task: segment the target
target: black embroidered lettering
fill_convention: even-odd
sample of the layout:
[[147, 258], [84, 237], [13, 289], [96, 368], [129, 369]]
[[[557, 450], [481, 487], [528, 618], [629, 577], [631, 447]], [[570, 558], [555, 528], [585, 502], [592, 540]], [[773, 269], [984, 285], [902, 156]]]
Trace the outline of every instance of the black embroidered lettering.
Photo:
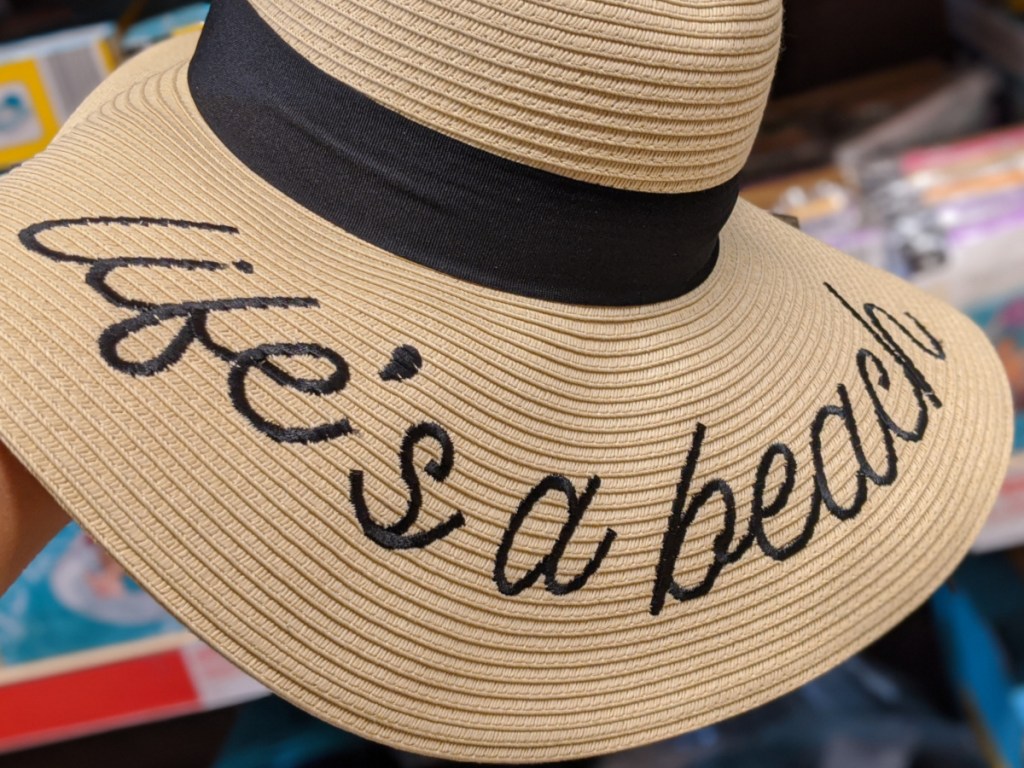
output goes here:
[[[254, 298], [219, 300], [157, 305], [141, 311], [136, 315], [108, 326], [101, 334], [98, 341], [101, 355], [107, 364], [116, 370], [138, 377], [155, 375], [169, 368], [178, 362], [194, 340], [198, 340], [215, 354], [228, 362], [234, 362], [239, 355], [213, 343], [206, 331], [207, 316], [211, 311], [222, 312], [246, 309], [286, 308], [290, 307], [313, 306], [308, 299], [283, 298]], [[119, 354], [119, 345], [131, 336], [146, 328], [156, 326], [175, 318], [184, 318], [186, 322], [165, 349], [151, 359], [140, 361], [127, 360]], [[197, 332], [197, 328], [202, 329], [202, 337]]]
[[[557, 595], [565, 595], [582, 588], [593, 574], [597, 571], [616, 537], [616, 532], [609, 528], [592, 557], [580, 573], [568, 582], [560, 582], [557, 577], [559, 563], [584, 514], [600, 486], [600, 478], [595, 476], [590, 479], [582, 495], [578, 496], [572, 482], [563, 476], [549, 475], [531, 490], [514, 513], [503, 536], [495, 557], [493, 577], [501, 594], [514, 596], [529, 588], [543, 575], [547, 591]], [[508, 558], [519, 530], [537, 503], [550, 492], [560, 492], [566, 496], [568, 517], [549, 553], [521, 578], [514, 582], [508, 581], [507, 572]]]
[[883, 405], [867, 368], [868, 361], [874, 365], [877, 373], [877, 385], [888, 392], [890, 388], [890, 376], [882, 361], [876, 355], [865, 349], [861, 349], [857, 356], [857, 364], [861, 380], [873, 403], [875, 412], [886, 431], [908, 442], [919, 442], [923, 437], [928, 424], [928, 408], [921, 390], [911, 382], [918, 407], [918, 413], [914, 428], [908, 431], [896, 423]]
[[934, 346], [930, 349], [926, 347], [901, 323], [886, 310], [873, 304], [865, 304], [864, 309], [879, 334], [896, 353], [904, 366], [908, 377], [924, 394], [932, 405], [937, 408], [943, 407], [941, 401], [924, 375], [899, 344], [894, 339], [891, 332], [881, 322], [879, 315], [886, 318], [892, 323], [916, 346], [930, 356], [941, 360], [945, 360], [945, 354], [940, 343], [912, 316], [908, 315], [926, 334]]
[[247, 350], [238, 355], [229, 371], [228, 380], [230, 397], [237, 411], [246, 417], [254, 427], [278, 442], [307, 444], [325, 441], [351, 433], [352, 429], [347, 418], [309, 428], [287, 427], [276, 424], [261, 416], [252, 406], [246, 392], [247, 377], [253, 368], [264, 370], [264, 364], [270, 357], [306, 357], [325, 360], [331, 363], [334, 369], [330, 375], [323, 379], [306, 379], [293, 377], [276, 367], [275, 383], [307, 394], [320, 395], [330, 394], [344, 388], [348, 381], [348, 369], [345, 360], [333, 350], [314, 344], [266, 344]]
[[[803, 527], [799, 534], [786, 544], [779, 546], [773, 544], [764, 529], [764, 521], [773, 518], [784, 509], [795, 486], [797, 463], [792, 451], [786, 444], [778, 443], [769, 447], [763, 455], [755, 476], [749, 536], [753, 537], [764, 554], [778, 561], [785, 561], [804, 549], [812, 538], [820, 516], [820, 496], [815, 489]], [[784, 461], [784, 474], [783, 481], [771, 503], [767, 506], [763, 505], [768, 476], [777, 457]]]
[[383, 381], [404, 381], [410, 379], [416, 375], [422, 367], [423, 361], [418, 349], [411, 345], [404, 345], [394, 349], [390, 362], [378, 373]]
[[825, 504], [831, 513], [840, 520], [852, 519], [859, 513], [867, 499], [867, 488], [866, 479], [861, 471], [855, 472], [856, 488], [853, 501], [848, 506], [844, 506], [835, 499], [830, 488], [822, 454], [822, 444], [821, 435], [830, 417], [840, 419], [846, 428], [852, 445], [856, 431], [856, 427], [851, 413], [844, 407], [829, 405], [821, 408], [814, 419], [811, 429], [811, 449], [815, 472], [815, 482]]
[[410, 492], [406, 510], [401, 519], [387, 527], [373, 520], [365, 499], [363, 472], [355, 469], [350, 472], [350, 496], [357, 518], [365, 535], [381, 547], [392, 550], [424, 548], [466, 524], [462, 512], [457, 512], [430, 530], [410, 534], [406, 533], [417, 521], [422, 505], [422, 489], [414, 462], [416, 444], [427, 438], [434, 440], [441, 448], [440, 462], [430, 459], [423, 469], [435, 482], [444, 482], [454, 466], [454, 447], [449, 435], [441, 426], [431, 423], [420, 423], [409, 428], [405, 435], [399, 455], [402, 479]]
[[842, 410], [849, 416], [845, 421], [850, 433], [851, 442], [861, 473], [876, 485], [883, 486], [893, 484], [898, 474], [897, 458], [893, 438], [878, 412], [876, 406], [874, 410], [876, 421], [882, 433], [886, 456], [886, 464], [885, 471], [880, 473], [871, 463], [865, 453], [847, 389], [842, 383], [836, 387], [842, 404]]
[[226, 265], [217, 262], [196, 260], [182, 260], [167, 258], [122, 258], [96, 260], [86, 274], [85, 282], [111, 304], [130, 309], [146, 309], [159, 306], [153, 303], [125, 297], [109, 285], [108, 279], [117, 269], [136, 267], [177, 269], [191, 271], [199, 270], [218, 271], [225, 269]]
[[[171, 367], [179, 361], [195, 339], [193, 327], [189, 321], [190, 312], [185, 310], [176, 315], [172, 310], [150, 310], [109, 326], [103, 331], [98, 339], [99, 352], [104, 361], [115, 370], [136, 377], [153, 376]], [[185, 323], [163, 350], [153, 357], [145, 360], [132, 360], [122, 357], [119, 351], [119, 345], [131, 336], [146, 328], [158, 326], [175, 316], [187, 318]]]
[[[217, 272], [232, 267], [246, 275], [254, 272], [251, 262], [240, 260], [227, 264], [208, 260], [122, 256], [102, 258], [66, 253], [43, 244], [38, 237], [47, 231], [84, 226], [160, 227], [172, 229], [196, 230], [235, 235], [239, 230], [230, 226], [160, 218], [134, 217], [93, 217], [42, 222], [22, 229], [20, 239], [26, 249], [55, 261], [89, 265], [84, 282], [113, 306], [135, 311], [135, 315], [110, 325], [99, 335], [98, 344], [101, 357], [114, 370], [136, 377], [154, 376], [174, 366], [196, 341], [231, 367], [228, 376], [228, 388], [233, 406], [257, 429], [275, 441], [287, 443], [311, 443], [333, 439], [353, 432], [346, 418], [312, 427], [289, 427], [277, 424], [255, 412], [245, 392], [245, 380], [252, 368], [257, 368], [278, 385], [306, 394], [323, 395], [341, 391], [349, 380], [348, 366], [340, 354], [321, 345], [308, 343], [267, 344], [241, 351], [234, 351], [215, 341], [209, 332], [208, 321], [211, 314], [258, 309], [317, 308], [320, 302], [310, 297], [252, 297], [166, 303], [155, 303], [126, 296], [109, 285], [110, 278], [118, 269], [135, 268]], [[176, 319], [184, 320], [182, 326], [163, 349], [149, 359], [133, 360], [121, 355], [121, 343], [138, 333]], [[333, 372], [324, 379], [310, 380], [294, 378], [273, 362], [271, 357], [289, 357], [303, 356], [326, 360], [332, 364]]]
[[873, 304], [864, 304], [865, 312], [870, 318], [870, 322], [862, 317], [830, 284], [824, 283], [825, 287], [844, 307], [894, 359], [903, 369], [907, 378], [915, 389], [926, 396], [931, 405], [941, 409], [942, 403], [926, 378], [905, 351], [895, 340], [890, 332], [882, 324], [878, 317], [880, 314], [890, 320], [918, 347], [936, 359], [945, 360], [945, 352], [940, 341], [924, 327], [925, 326], [909, 313], [905, 313], [928, 338], [931, 349], [927, 348], [887, 311]]
[[238, 234], [238, 229], [233, 226], [156, 217], [101, 217], [49, 220], [29, 225], [20, 231], [19, 238], [22, 245], [29, 251], [61, 263], [91, 264], [108, 260], [75, 254], [70, 254], [47, 246], [40, 242], [39, 236], [51, 230], [70, 228], [81, 226], [106, 226], [115, 225], [172, 228], [234, 234]]
[[[939, 396], [907, 350], [944, 362], [947, 354], [942, 342], [915, 316], [906, 311], [899, 318], [873, 302], [857, 310], [827, 282], [826, 289], [881, 348], [880, 355], [863, 348], [856, 353], [857, 372], [871, 402], [884, 449], [884, 464], [878, 468], [869, 459], [846, 385], [836, 384], [839, 403], [821, 407], [810, 422], [810, 447], [814, 474], [809, 506], [800, 531], [783, 544], [773, 543], [764, 526], [787, 508], [796, 487], [798, 464], [791, 447], [778, 441], [765, 450], [755, 471], [749, 525], [742, 539], [736, 543], [736, 503], [731, 485], [715, 477], [690, 497], [707, 429], [698, 421], [678, 481], [655, 570], [649, 613], [659, 616], [669, 595], [680, 603], [708, 595], [725, 566], [738, 562], [756, 546], [766, 557], [785, 562], [810, 544], [824, 506], [839, 520], [855, 519], [867, 502], [872, 487], [895, 484], [900, 470], [895, 438], [914, 444], [925, 439], [932, 411], [943, 408]], [[244, 275], [254, 274], [253, 264], [243, 259], [223, 263], [214, 260], [130, 255], [95, 257], [62, 251], [40, 241], [45, 232], [80, 227], [152, 227], [232, 236], [239, 233], [235, 227], [163, 218], [129, 217], [90, 217], [40, 222], [24, 228], [18, 235], [26, 250], [56, 262], [86, 266], [85, 283], [105, 301], [130, 315], [104, 329], [97, 339], [101, 358], [114, 370], [136, 377], [151, 377], [173, 368], [192, 347], [203, 349], [228, 365], [227, 388], [233, 408], [261, 433], [280, 443], [311, 444], [354, 433], [348, 418], [302, 427], [283, 425], [258, 410], [251, 386], [259, 373], [278, 386], [315, 398], [343, 391], [351, 376], [345, 357], [327, 346], [305, 342], [267, 343], [236, 351], [215, 340], [210, 328], [211, 317], [230, 318], [235, 311], [316, 308], [321, 304], [313, 297], [265, 296], [154, 303], [114, 287], [119, 270], [169, 270], [217, 273], [232, 268]], [[581, 494], [564, 475], [550, 474], [530, 490], [511, 517], [495, 553], [493, 579], [502, 595], [515, 596], [535, 585], [543, 577], [546, 591], [563, 596], [582, 589], [599, 569], [618, 534], [610, 527], [579, 574], [559, 579], [559, 565], [602, 481], [594, 474]], [[398, 453], [400, 475], [409, 492], [405, 510], [397, 521], [384, 525], [371, 514], [366, 498], [364, 473], [356, 468], [349, 471], [350, 499], [358, 524], [368, 539], [388, 550], [423, 549], [467, 524], [460, 510], [430, 529], [414, 531], [424, 504], [422, 473], [443, 484], [454, 468], [455, 451], [447, 431], [436, 423], [410, 425]], [[509, 558], [522, 527], [547, 494], [564, 495], [567, 517], [549, 552], [518, 579], [508, 576]], [[704, 556], [710, 559], [697, 584], [679, 585], [676, 574], [691, 527], [718, 495], [724, 508], [721, 527]], [[404, 382], [420, 374], [424, 359], [415, 345], [396, 346], [378, 374], [383, 382]], [[159, 351], [144, 359], [131, 359], [122, 347], [136, 335], [173, 322], [181, 324]], [[823, 434], [833, 418], [845, 428], [853, 459], [826, 468], [823, 453]], [[290, 374], [278, 361], [299, 358], [328, 364], [331, 370], [322, 377], [306, 378]], [[835, 498], [828, 473], [854, 472], [854, 496], [845, 506]], [[898, 422], [881, 398], [887, 392], [890, 406], [904, 399], [917, 405], [912, 428]], [[418, 470], [415, 462], [417, 445], [429, 438], [441, 452]], [[914, 400], [894, 382], [889, 370], [900, 370]], [[772, 491], [768, 480], [782, 476]]]
[[921, 351], [938, 360], [946, 360], [946, 355], [942, 343], [915, 317], [908, 312], [904, 313], [927, 338], [927, 346], [923, 343], [912, 333], [895, 317], [885, 309], [872, 303], [863, 305], [865, 310], [878, 330], [892, 345], [896, 344], [878, 319], [878, 315], [883, 316], [892, 323]]
[[[677, 601], [693, 600], [709, 593], [722, 569], [730, 560], [729, 550], [734, 536], [736, 511], [732, 489], [724, 480], [718, 479], [708, 482], [687, 506], [686, 501], [699, 459], [706, 428], [703, 424], [698, 423], [682, 470], [665, 535], [657, 568], [650, 610], [651, 615], [661, 614], [667, 594], [671, 594]], [[715, 538], [712, 546], [713, 557], [702, 580], [697, 585], [686, 587], [679, 585], [675, 580], [674, 571], [688, 531], [698, 513], [716, 493], [721, 495], [725, 508], [723, 529]]]

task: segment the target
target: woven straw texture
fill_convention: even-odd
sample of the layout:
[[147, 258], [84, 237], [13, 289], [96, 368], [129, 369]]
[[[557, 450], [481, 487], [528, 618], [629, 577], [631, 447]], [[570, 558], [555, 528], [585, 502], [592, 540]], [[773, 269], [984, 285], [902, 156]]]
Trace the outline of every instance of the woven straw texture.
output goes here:
[[317, 66], [397, 112], [469, 144], [553, 172], [602, 185], [653, 192], [689, 192], [713, 187], [738, 174], [756, 135], [775, 68], [783, 12], [779, 0], [706, 1], [696, 0], [547, 0], [511, 3], [500, 0], [350, 0], [344, 3], [256, 0], [253, 5], [281, 37]]
[[[723, 233], [719, 262], [703, 286], [678, 300], [637, 308], [577, 307], [521, 298], [460, 282], [362, 243], [284, 198], [237, 162], [206, 128], [188, 94], [185, 68], [194, 40], [179, 40], [128, 64], [94, 97], [50, 149], [0, 182], [0, 437], [75, 518], [186, 625], [271, 689], [329, 722], [396, 747], [465, 760], [537, 762], [606, 753], [676, 735], [767, 702], [830, 668], [876, 638], [925, 599], [963, 556], [991, 506], [1007, 461], [1011, 436], [1009, 391], [998, 360], [979, 329], [958, 313], [888, 275], [841, 255], [741, 202]], [[810, 433], [815, 414], [846, 385], [866, 456], [881, 467], [886, 452], [856, 360], [862, 347], [885, 359], [892, 377], [884, 408], [898, 424], [910, 425], [919, 411], [913, 388], [860, 322], [823, 285], [827, 281], [858, 311], [870, 301], [901, 317], [908, 310], [942, 342], [947, 359], [938, 361], [902, 340], [941, 400], [919, 442], [897, 441], [898, 479], [872, 490], [858, 517], [843, 521], [824, 510], [808, 546], [783, 563], [752, 549], [723, 569], [709, 594], [650, 613], [652, 587], [677, 486], [698, 421], [708, 428], [691, 489], [720, 477], [736, 492], [735, 542], [750, 525], [753, 480], [763, 452], [780, 440], [791, 446], [798, 469], [790, 501], [764, 525], [773, 542], [790, 541], [804, 525], [815, 486]], [[266, 343], [313, 342], [343, 353], [351, 375], [346, 389], [320, 398], [281, 386], [257, 371], [246, 380], [251, 408], [278, 423], [304, 425], [349, 418], [354, 433], [312, 445], [274, 443], [241, 417], [228, 394], [229, 364], [195, 342], [159, 374], [132, 377], [105, 364], [96, 342], [106, 327], [132, 316], [85, 284], [86, 263], [60, 263], [25, 249], [18, 232], [41, 220], [96, 216], [152, 217], [231, 226], [236, 230], [98, 223], [52, 229], [38, 236], [46, 249], [91, 259], [125, 256], [209, 260], [223, 269], [123, 268], [107, 276], [107, 286], [124, 297], [154, 303], [269, 296], [316, 297], [318, 305], [213, 313], [206, 329], [220, 346], [237, 351]], [[548, 474], [564, 474], [580, 491], [595, 474], [602, 482], [558, 565], [563, 581], [580, 572], [610, 527], [618, 536], [583, 589], [557, 596], [538, 583], [515, 597], [500, 594], [492, 578], [496, 550], [515, 510], [532, 487]], [[415, 529], [427, 530], [460, 510], [466, 525], [424, 549], [389, 552], [365, 537], [352, 510], [350, 471], [363, 470], [367, 505], [385, 523], [400, 519], [410, 493], [401, 477], [397, 451], [408, 428], [422, 421], [443, 425], [454, 445], [454, 463], [444, 483], [430, 480], [423, 467], [443, 459], [429, 440], [414, 455], [424, 501]], [[759, 104], [777, 17], [772, 3], [731, 4], [722, 23], [749, 29], [732, 84]], [[517, 579], [547, 554], [566, 520], [565, 502], [552, 495], [536, 506], [515, 538], [506, 570]], [[717, 498], [692, 520], [673, 572], [679, 585], [693, 585], [708, 569], [727, 514]], [[848, 433], [833, 420], [821, 439], [821, 459], [836, 499], [852, 499], [858, 475]], [[123, 356], [144, 361], [165, 349], [183, 326], [180, 317], [146, 329], [124, 344]], [[412, 344], [422, 353], [422, 370], [407, 381], [385, 381], [377, 374], [397, 346]], [[704, 45], [714, 51], [716, 3], [643, 5], [708, 20]], [[630, 161], [611, 152], [599, 165], [602, 177], [626, 179]], [[294, 376], [324, 377], [323, 361], [281, 360]], [[735, 171], [736, 158], [700, 171], [707, 182]], [[537, 163], [585, 163], [583, 146]], [[474, 142], [470, 123], [441, 127]], [[621, 12], [635, 27], [639, 12], [622, 3]], [[686, 77], [677, 66], [668, 79], [679, 89]], [[526, 155], [530, 136], [506, 148]], [[562, 4], [582, 14], [597, 3]], [[516, 115], [497, 112], [504, 131]]]

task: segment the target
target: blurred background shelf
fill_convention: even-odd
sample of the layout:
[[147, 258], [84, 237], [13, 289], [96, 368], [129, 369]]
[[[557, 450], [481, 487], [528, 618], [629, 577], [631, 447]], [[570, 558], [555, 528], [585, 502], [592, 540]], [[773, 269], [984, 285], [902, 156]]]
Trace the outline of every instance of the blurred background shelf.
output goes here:
[[996, 5], [980, 0], [946, 0], [949, 28], [954, 38], [967, 47], [986, 58], [1005, 73], [1024, 83], [1024, 25], [1011, 11], [1012, 5]]

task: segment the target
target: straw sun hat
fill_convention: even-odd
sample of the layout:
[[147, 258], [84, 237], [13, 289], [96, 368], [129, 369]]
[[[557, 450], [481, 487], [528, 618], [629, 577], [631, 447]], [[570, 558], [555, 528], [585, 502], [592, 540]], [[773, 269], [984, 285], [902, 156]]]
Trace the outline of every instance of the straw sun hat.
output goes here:
[[1010, 450], [1010, 396], [999, 361], [980, 331], [960, 314], [896, 279], [835, 252], [737, 199], [737, 177], [756, 133], [776, 61], [782, 13], [779, 0], [219, 0], [202, 35], [169, 42], [126, 64], [90, 98], [48, 150], [0, 183], [0, 437], [71, 514], [185, 625], [277, 693], [333, 724], [399, 748], [465, 760], [535, 762], [606, 753], [690, 731], [770, 700], [844, 660], [920, 604], [962, 558], [994, 500]]

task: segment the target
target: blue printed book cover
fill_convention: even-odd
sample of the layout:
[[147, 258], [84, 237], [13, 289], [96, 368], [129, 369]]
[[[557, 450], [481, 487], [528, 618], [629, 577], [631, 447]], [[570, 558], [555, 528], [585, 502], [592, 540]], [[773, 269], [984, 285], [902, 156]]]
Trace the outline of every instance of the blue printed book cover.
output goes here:
[[74, 524], [70, 524], [48, 545], [0, 600], [0, 682], [5, 668], [168, 634], [184, 633], [184, 629], [155, 601], [128, 578], [119, 565]]

